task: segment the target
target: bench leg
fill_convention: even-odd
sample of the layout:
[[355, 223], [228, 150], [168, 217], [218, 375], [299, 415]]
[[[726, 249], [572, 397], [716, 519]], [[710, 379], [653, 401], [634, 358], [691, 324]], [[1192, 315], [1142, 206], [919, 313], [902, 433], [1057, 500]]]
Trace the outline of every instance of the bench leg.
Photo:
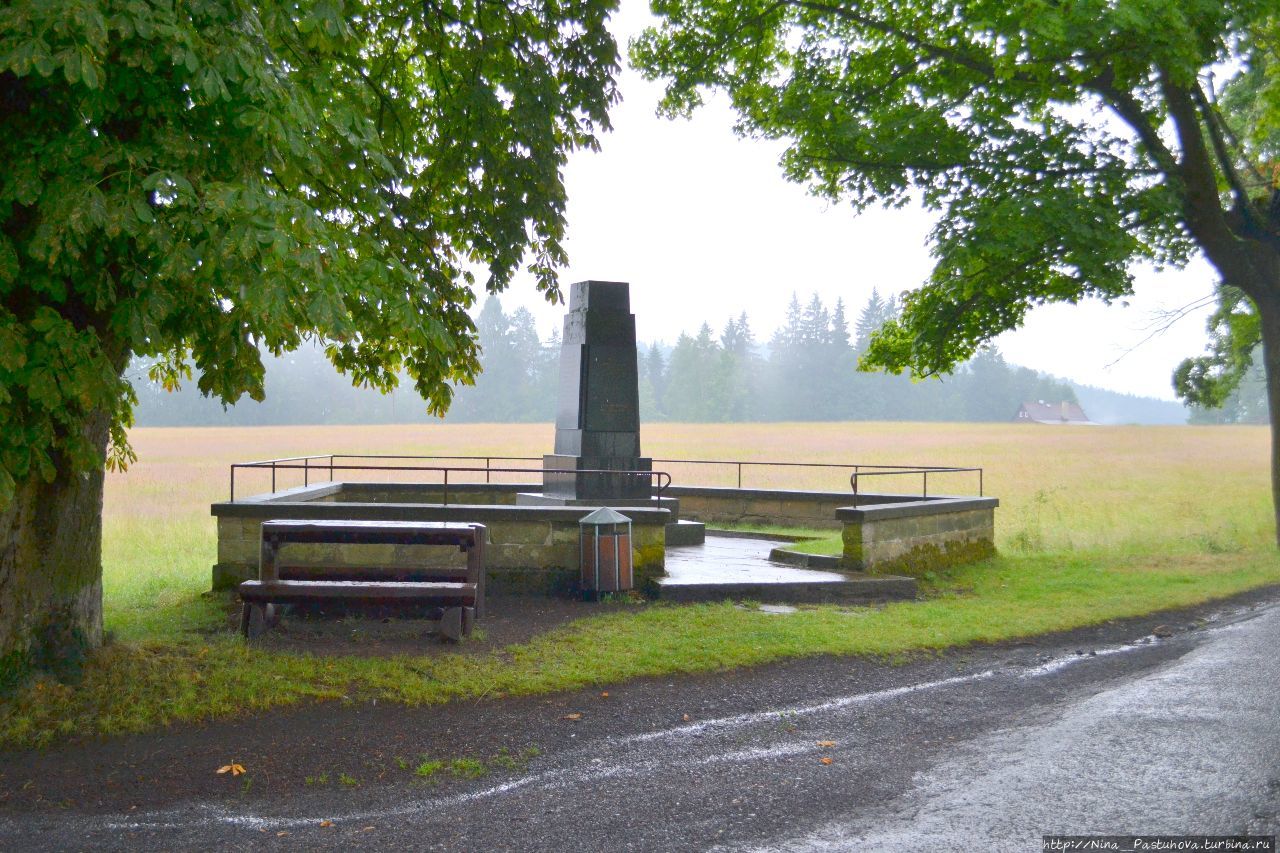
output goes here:
[[477, 608], [473, 607], [462, 607], [462, 634], [465, 636], [470, 636], [472, 632], [476, 618], [477, 612]]
[[463, 633], [463, 607], [446, 607], [443, 611], [437, 627], [437, 633], [445, 639], [456, 642], [460, 639]]
[[252, 639], [261, 635], [265, 629], [267, 616], [263, 605], [256, 603], [244, 603], [242, 609], [241, 623], [244, 636], [248, 639]]

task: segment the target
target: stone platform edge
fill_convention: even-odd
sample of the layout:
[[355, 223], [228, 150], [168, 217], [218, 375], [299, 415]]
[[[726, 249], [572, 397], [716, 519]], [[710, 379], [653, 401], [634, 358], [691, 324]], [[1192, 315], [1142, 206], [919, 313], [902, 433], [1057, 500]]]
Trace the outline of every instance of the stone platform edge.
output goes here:
[[[278, 493], [269, 499], [257, 500], [252, 499], [213, 503], [210, 515], [221, 518], [242, 518], [263, 519], [286, 513], [288, 518], [307, 519], [329, 519], [435, 521], [467, 520], [485, 524], [495, 521], [534, 521], [576, 522], [586, 514], [587, 507], [516, 506], [508, 504], [481, 505], [477, 504], [325, 502], [311, 500], [285, 499]], [[626, 507], [626, 513], [635, 524], [667, 524], [673, 513], [665, 509]]]
[[919, 517], [975, 510], [993, 510], [999, 506], [999, 499], [991, 497], [939, 496], [872, 505], [857, 505], [839, 508], [836, 512], [836, 517], [842, 521], [875, 521], [906, 517]]

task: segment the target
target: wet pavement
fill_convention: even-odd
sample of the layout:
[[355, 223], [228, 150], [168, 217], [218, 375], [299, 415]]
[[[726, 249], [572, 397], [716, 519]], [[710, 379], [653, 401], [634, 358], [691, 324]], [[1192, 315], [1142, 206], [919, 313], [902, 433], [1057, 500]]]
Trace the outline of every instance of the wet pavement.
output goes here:
[[712, 535], [708, 535], [704, 544], [667, 548], [665, 563], [667, 575], [663, 585], [709, 584], [841, 582], [846, 577], [838, 573], [796, 568], [768, 561], [771, 549], [791, 543], [785, 541]]
[[771, 561], [769, 556], [774, 547], [790, 544], [784, 541], [716, 534], [708, 535], [705, 544], [667, 548], [665, 562], [667, 575], [657, 581], [658, 597], [668, 600], [686, 602], [734, 600], [780, 603], [836, 602], [857, 603], [915, 598], [917, 584], [912, 578], [858, 573], [844, 573], [798, 568]]

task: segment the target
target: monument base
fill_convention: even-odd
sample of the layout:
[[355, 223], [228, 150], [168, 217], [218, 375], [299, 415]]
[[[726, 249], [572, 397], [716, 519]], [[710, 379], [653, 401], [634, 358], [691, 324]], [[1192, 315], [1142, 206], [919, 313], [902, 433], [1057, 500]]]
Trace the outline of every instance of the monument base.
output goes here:
[[652, 470], [652, 459], [643, 457], [627, 458], [549, 454], [544, 456], [542, 494], [587, 500], [583, 505], [599, 506], [618, 500], [634, 500], [647, 501], [653, 493], [653, 478], [648, 472]]

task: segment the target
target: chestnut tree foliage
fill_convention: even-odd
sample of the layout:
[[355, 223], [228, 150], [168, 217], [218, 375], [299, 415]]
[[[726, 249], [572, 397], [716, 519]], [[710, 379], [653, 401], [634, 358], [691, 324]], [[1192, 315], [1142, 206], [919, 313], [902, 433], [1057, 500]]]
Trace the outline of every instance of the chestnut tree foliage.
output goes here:
[[[260, 348], [279, 354], [309, 339], [325, 342], [329, 359], [355, 382], [388, 389], [405, 373], [435, 413], [448, 407], [451, 381], [469, 381], [478, 367], [471, 284], [498, 292], [526, 265], [550, 298], [558, 296], [555, 267], [563, 261], [564, 191], [560, 172], [569, 151], [595, 145], [613, 99], [618, 48], [606, 28], [610, 0], [306, 0], [15, 0], [0, 7], [0, 554], [0, 589], [15, 576], [62, 571], [59, 565], [35, 565], [46, 546], [20, 547], [25, 536], [55, 542], [59, 532], [33, 528], [42, 515], [20, 504], [55, 499], [64, 486], [131, 458], [125, 436], [134, 397], [121, 372], [133, 354], [154, 358], [153, 377], [173, 386], [199, 372], [199, 389], [226, 401], [263, 395]], [[38, 601], [8, 611], [0, 599], [0, 654], [12, 640], [10, 624]]]
[[[901, 316], [880, 329], [863, 359], [864, 366], [929, 375], [948, 371], [999, 333], [1019, 326], [1030, 308], [1040, 303], [1122, 299], [1132, 292], [1134, 264], [1179, 265], [1199, 251], [1221, 274], [1222, 298], [1212, 352], [1181, 367], [1176, 386], [1193, 403], [1220, 400], [1241, 377], [1254, 343], [1262, 339], [1274, 423], [1280, 419], [1280, 13], [1274, 0], [825, 0], [654, 0], [660, 21], [632, 44], [632, 56], [650, 78], [666, 81], [664, 110], [677, 115], [698, 107], [707, 91], [726, 92], [737, 112], [739, 133], [789, 142], [781, 163], [786, 176], [823, 196], [856, 205], [921, 203], [938, 214], [930, 242], [936, 265], [928, 281], [903, 296]], [[1280, 457], [1273, 454], [1273, 478], [1280, 489]]]

